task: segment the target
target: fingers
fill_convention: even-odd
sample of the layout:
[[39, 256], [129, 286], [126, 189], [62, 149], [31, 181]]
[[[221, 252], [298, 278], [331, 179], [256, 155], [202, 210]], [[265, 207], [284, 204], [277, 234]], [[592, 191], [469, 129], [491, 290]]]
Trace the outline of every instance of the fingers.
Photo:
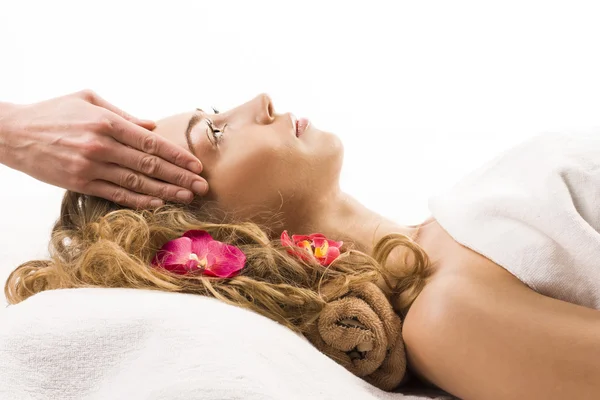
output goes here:
[[112, 125], [112, 132], [109, 132], [115, 140], [147, 154], [155, 155], [166, 161], [182, 168], [187, 169], [197, 174], [202, 173], [202, 164], [192, 153], [173, 143], [161, 136], [145, 129], [115, 115]]
[[163, 199], [170, 200], [188, 202], [193, 194], [181, 189], [190, 189], [199, 195], [205, 195], [208, 190], [208, 186], [206, 180], [198, 175], [202, 170], [202, 164], [194, 155], [177, 145], [150, 131], [156, 127], [154, 122], [135, 118], [109, 103], [90, 90], [85, 90], [76, 94], [94, 106], [105, 109], [111, 112], [103, 111], [107, 122], [105, 129], [106, 139], [110, 136], [112, 145], [97, 147], [89, 156], [97, 161], [112, 163], [120, 165], [120, 170], [115, 166], [107, 168], [105, 163], [99, 170], [105, 174], [101, 179], [140, 194], [159, 196]]
[[133, 122], [142, 127], [149, 130], [152, 130], [156, 128], [156, 124], [154, 121], [148, 120], [139, 120], [138, 122], [132, 121]]
[[137, 194], [142, 194], [165, 200], [184, 203], [188, 204], [193, 200], [194, 194], [188, 190], [163, 182], [158, 181], [141, 174], [115, 164], [105, 164], [100, 167], [96, 168], [96, 177], [101, 180], [109, 182], [126, 189]]
[[126, 207], [137, 209], [146, 209], [159, 207], [164, 204], [161, 200], [148, 196], [140, 194], [118, 186], [110, 182], [99, 180], [90, 182], [82, 193], [98, 197], [103, 198]]
[[[177, 185], [179, 190], [183, 188], [190, 189], [195, 193], [202, 196], [206, 194], [208, 187], [206, 180], [198, 175], [185, 169], [183, 169], [164, 160], [157, 156], [145, 153], [130, 147], [124, 146], [115, 142], [116, 148], [112, 149], [101, 155], [102, 161], [114, 163], [126, 168], [132, 171], [136, 171], [146, 176], [153, 177], [172, 184]], [[140, 192], [153, 194], [144, 190]], [[161, 198], [167, 199], [165, 196]]]

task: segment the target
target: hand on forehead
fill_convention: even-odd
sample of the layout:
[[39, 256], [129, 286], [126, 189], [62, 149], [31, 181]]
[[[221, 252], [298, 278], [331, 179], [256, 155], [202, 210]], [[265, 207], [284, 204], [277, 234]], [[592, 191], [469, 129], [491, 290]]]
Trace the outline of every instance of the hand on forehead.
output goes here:
[[186, 129], [191, 118], [197, 111], [190, 111], [177, 114], [158, 120], [156, 123], [156, 128], [152, 131], [164, 137], [170, 141], [184, 148], [189, 151], [189, 148], [185, 136]]

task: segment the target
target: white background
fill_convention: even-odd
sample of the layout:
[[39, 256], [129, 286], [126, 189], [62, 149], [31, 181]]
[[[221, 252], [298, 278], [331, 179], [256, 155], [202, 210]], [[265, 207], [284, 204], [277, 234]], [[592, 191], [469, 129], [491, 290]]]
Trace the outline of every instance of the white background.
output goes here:
[[[404, 224], [417, 224], [428, 216], [427, 199], [503, 150], [537, 133], [600, 126], [600, 14], [595, 1], [477, 1], [221, 1], [60, 1], [2, 0], [0, 4], [0, 100], [25, 104], [89, 88], [130, 113], [143, 118], [157, 119], [197, 107], [231, 108], [263, 91], [272, 95], [277, 113], [287, 111], [309, 118], [318, 126], [341, 136], [346, 152], [341, 186], [371, 208]], [[20, 263], [35, 257], [44, 257], [52, 224], [58, 215], [62, 191], [0, 165], [0, 282]]]

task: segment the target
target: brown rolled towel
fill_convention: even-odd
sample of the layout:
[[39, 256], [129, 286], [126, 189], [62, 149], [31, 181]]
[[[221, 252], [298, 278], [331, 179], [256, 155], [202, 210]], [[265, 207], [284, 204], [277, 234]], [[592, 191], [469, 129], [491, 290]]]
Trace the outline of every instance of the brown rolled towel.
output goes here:
[[389, 391], [395, 389], [402, 381], [406, 372], [406, 356], [402, 334], [402, 321], [394, 311], [388, 299], [379, 287], [373, 283], [364, 283], [356, 286], [328, 302], [316, 321], [305, 335], [315, 347], [354, 374], [381, 389]]

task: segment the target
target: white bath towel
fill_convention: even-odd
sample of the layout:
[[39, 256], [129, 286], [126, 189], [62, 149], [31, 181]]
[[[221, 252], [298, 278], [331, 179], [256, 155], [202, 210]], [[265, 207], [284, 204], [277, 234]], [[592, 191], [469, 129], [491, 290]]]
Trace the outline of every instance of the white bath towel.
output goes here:
[[544, 133], [522, 142], [491, 160], [461, 179], [449, 189], [429, 198], [429, 210], [439, 223], [456, 241], [496, 262], [534, 290], [547, 296], [600, 310], [600, 128], [560, 133]]
[[253, 312], [226, 304], [209, 297], [146, 290], [90, 288], [55, 290], [40, 293], [16, 305], [0, 310], [0, 400], [42, 399], [64, 400], [83, 399], [97, 400], [138, 399], [208, 399], [272, 400], [339, 399], [375, 400], [425, 399], [429, 397], [384, 392], [358, 378], [314, 348], [307, 340], [279, 324]]

